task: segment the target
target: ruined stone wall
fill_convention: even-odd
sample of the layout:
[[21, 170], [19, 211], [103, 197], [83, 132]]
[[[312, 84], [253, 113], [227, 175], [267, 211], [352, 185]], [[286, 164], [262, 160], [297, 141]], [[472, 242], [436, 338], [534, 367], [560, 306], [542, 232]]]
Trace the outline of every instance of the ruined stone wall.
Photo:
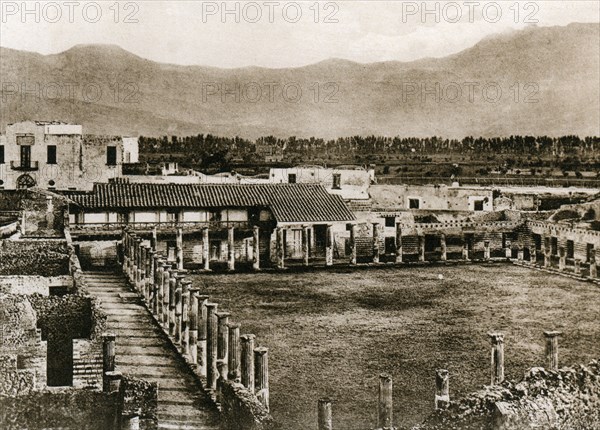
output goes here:
[[456, 401], [451, 401], [447, 409], [435, 411], [422, 425], [418, 426], [413, 430], [445, 430], [455, 428], [463, 430], [522, 430], [535, 428], [553, 430], [592, 429], [600, 428], [600, 361], [596, 360], [585, 366], [566, 367], [556, 371], [534, 368], [529, 371], [520, 383], [505, 382], [501, 385], [488, 387]]
[[258, 401], [256, 397], [246, 390], [243, 385], [232, 381], [221, 381], [221, 412], [222, 428], [225, 430], [235, 430], [239, 429], [250, 430], [268, 430], [273, 428], [274, 422], [265, 407]]
[[140, 420], [140, 428], [144, 430], [149, 430], [157, 428], [158, 406], [158, 384], [155, 382], [149, 382], [145, 380], [134, 378], [130, 376], [126, 376], [121, 380], [119, 396], [121, 400], [120, 409], [120, 413], [124, 419], [131, 416], [139, 416]]
[[0, 275], [10, 276], [15, 275], [60, 276], [69, 274], [69, 255], [66, 241], [58, 240], [4, 240], [0, 241]]
[[71, 276], [67, 275], [47, 277], [36, 275], [27, 275], [25, 276], [14, 275], [10, 276], [0, 276], [0, 293], [13, 294], [21, 294], [28, 295], [37, 294], [49, 296], [51, 289], [55, 288], [63, 290], [72, 288], [73, 284], [73, 280]]
[[0, 427], [4, 430], [18, 430], [27, 429], [31, 430], [54, 429], [93, 430], [115, 430], [115, 416], [117, 409], [118, 396], [114, 394], [108, 394], [86, 390], [76, 390], [71, 389], [58, 392], [34, 392], [25, 396], [15, 397], [0, 397]]

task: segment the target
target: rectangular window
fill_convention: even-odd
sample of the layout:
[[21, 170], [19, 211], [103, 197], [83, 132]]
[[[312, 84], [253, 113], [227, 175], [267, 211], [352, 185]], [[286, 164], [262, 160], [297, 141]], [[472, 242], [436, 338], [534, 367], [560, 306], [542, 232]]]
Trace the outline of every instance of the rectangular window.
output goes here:
[[296, 174], [288, 174], [288, 183], [292, 184], [296, 183]]
[[475, 200], [474, 203], [474, 211], [483, 211], [484, 209], [484, 201], [482, 200]]
[[117, 148], [114, 146], [108, 146], [107, 149], [107, 160], [106, 164], [110, 166], [116, 166], [117, 164]]
[[409, 209], [420, 209], [420, 200], [415, 198], [410, 198], [409, 201]]
[[341, 189], [341, 174], [337, 173], [335, 174], [333, 174], [333, 184], [332, 188], [335, 189]]
[[21, 167], [27, 168], [31, 167], [31, 147], [27, 145], [24, 145], [19, 148], [21, 148], [20, 152], [21, 158], [20, 163]]
[[385, 217], [385, 227], [395, 227], [396, 218], [394, 217]]
[[4, 145], [0, 145], [0, 164], [4, 164], [5, 163], [4, 152]]
[[57, 164], [57, 149], [56, 145], [48, 145], [47, 148], [47, 164]]

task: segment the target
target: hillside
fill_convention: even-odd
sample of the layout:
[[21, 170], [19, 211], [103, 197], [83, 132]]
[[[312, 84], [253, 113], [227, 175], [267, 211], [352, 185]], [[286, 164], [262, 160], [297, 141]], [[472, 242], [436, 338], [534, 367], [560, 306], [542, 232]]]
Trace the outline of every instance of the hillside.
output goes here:
[[[86, 132], [154, 135], [207, 133], [255, 138], [262, 135], [331, 137], [354, 135], [442, 136], [459, 139], [466, 135], [497, 136], [518, 134], [547, 135], [600, 135], [600, 54], [598, 48], [600, 24], [572, 24], [565, 27], [533, 27], [520, 31], [486, 38], [471, 48], [454, 55], [438, 59], [425, 59], [409, 63], [391, 62], [364, 64], [334, 59], [299, 68], [269, 69], [254, 67], [230, 69], [162, 64], [141, 58], [116, 46], [98, 45], [79, 45], [59, 54], [49, 56], [0, 48], [0, 73], [4, 92], [0, 109], [0, 126], [23, 119], [60, 119], [84, 124]], [[217, 84], [233, 91], [236, 95], [211, 94]], [[422, 100], [423, 89], [434, 89], [438, 82], [440, 101], [431, 93]], [[32, 95], [22, 96], [20, 87], [24, 84], [29, 91], [40, 91], [39, 100]], [[481, 89], [490, 83], [498, 83], [489, 87], [486, 100]], [[303, 91], [298, 101], [294, 101], [298, 87]], [[282, 87], [287, 84], [288, 100], [282, 93]], [[496, 90], [498, 86], [503, 91], [498, 100]]]

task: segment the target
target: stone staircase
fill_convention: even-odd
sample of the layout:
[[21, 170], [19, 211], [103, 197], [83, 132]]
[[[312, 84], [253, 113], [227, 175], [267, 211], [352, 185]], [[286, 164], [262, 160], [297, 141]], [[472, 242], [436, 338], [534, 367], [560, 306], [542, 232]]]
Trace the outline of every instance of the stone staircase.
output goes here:
[[107, 272], [84, 272], [90, 294], [99, 298], [102, 303], [102, 307], [107, 315], [107, 331], [116, 333], [116, 366], [117, 370], [135, 377], [158, 383], [158, 429], [207, 430], [219, 430], [219, 418], [217, 409], [198, 384], [195, 378], [172, 348], [164, 334], [158, 327], [150, 314], [128, 287], [124, 275]]

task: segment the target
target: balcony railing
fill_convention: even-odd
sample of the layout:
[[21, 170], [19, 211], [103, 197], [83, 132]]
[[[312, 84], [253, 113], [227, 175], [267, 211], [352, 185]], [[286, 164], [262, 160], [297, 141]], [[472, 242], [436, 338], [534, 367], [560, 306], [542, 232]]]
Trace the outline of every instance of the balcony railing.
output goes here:
[[269, 222], [232, 221], [217, 221], [195, 222], [183, 222], [169, 221], [167, 222], [114, 222], [92, 223], [74, 223], [70, 224], [70, 229], [74, 231], [117, 231], [126, 227], [134, 231], [152, 231], [155, 227], [160, 231], [169, 230], [174, 230], [181, 228], [184, 230], [200, 230], [207, 227], [211, 230], [218, 230], [227, 229], [232, 227], [238, 229], [252, 229], [254, 225], [265, 228], [273, 225]]
[[31, 161], [28, 163], [11, 161], [10, 165], [12, 170], [23, 171], [33, 171], [38, 170], [39, 166], [39, 165], [38, 161]]

